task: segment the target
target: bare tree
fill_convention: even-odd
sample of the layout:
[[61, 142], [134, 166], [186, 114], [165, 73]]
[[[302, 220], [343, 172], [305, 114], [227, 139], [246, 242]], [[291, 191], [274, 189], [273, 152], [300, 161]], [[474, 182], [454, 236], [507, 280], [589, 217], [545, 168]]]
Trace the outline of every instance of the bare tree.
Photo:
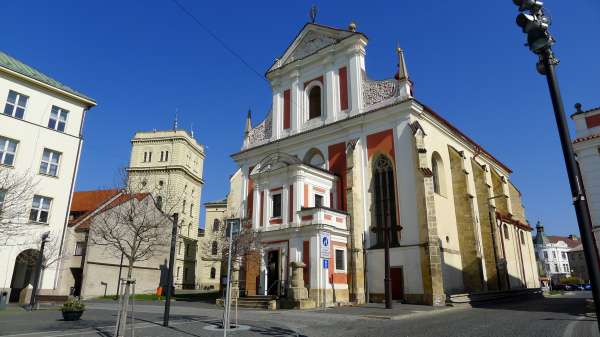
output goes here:
[[128, 179], [121, 189], [122, 193], [115, 201], [94, 217], [90, 225], [89, 238], [91, 244], [105, 247], [107, 252], [117, 258], [123, 257], [127, 263], [127, 283], [124, 290], [120, 316], [117, 329], [120, 333], [124, 333], [126, 312], [130, 293], [130, 282], [132, 278], [135, 264], [167, 253], [171, 237], [172, 219], [170, 215], [179, 204], [168, 186], [154, 186], [141, 176], [134, 179]]
[[31, 205], [32, 200], [36, 184], [32, 176], [28, 174], [20, 174], [9, 168], [0, 167], [0, 246], [5, 245], [7, 240], [11, 237], [17, 234], [22, 234], [28, 229], [26, 225], [30, 223], [28, 211]]
[[[206, 224], [206, 226], [213, 226], [211, 235], [207, 235], [205, 240], [203, 240], [201, 249], [205, 258], [210, 259], [216, 258], [221, 261], [221, 266], [226, 266], [230, 254], [234, 271], [232, 275], [233, 279], [232, 283], [237, 283], [238, 278], [237, 271], [239, 271], [239, 265], [250, 255], [256, 253], [259, 240], [259, 233], [253, 230], [246, 219], [241, 219], [241, 225], [239, 232], [233, 235], [230, 245], [229, 232], [229, 224], [230, 220], [240, 220], [235, 218], [235, 214], [231, 213], [219, 218], [219, 224], [217, 228], [212, 224]], [[233, 285], [237, 288], [237, 284]]]

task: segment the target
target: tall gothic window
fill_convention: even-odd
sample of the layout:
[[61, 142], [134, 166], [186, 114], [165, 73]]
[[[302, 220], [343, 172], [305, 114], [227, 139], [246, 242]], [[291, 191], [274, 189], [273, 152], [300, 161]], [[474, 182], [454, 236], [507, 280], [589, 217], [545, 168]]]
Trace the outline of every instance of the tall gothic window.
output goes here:
[[444, 169], [443, 162], [438, 152], [434, 152], [432, 156], [432, 161], [431, 165], [432, 169], [432, 173], [434, 192], [440, 195], [445, 196], [445, 190]]
[[389, 241], [391, 246], [399, 246], [399, 239], [400, 227], [397, 221], [397, 215], [395, 195], [394, 171], [391, 161], [386, 157], [381, 155], [374, 161], [373, 172], [373, 206], [375, 213], [375, 222], [374, 231], [376, 235], [376, 244], [371, 248], [380, 248], [384, 247], [384, 230], [387, 222], [387, 227], [390, 231]]
[[315, 86], [311, 88], [308, 95], [309, 105], [309, 119], [317, 118], [321, 116], [321, 90], [320, 86], [316, 85]]

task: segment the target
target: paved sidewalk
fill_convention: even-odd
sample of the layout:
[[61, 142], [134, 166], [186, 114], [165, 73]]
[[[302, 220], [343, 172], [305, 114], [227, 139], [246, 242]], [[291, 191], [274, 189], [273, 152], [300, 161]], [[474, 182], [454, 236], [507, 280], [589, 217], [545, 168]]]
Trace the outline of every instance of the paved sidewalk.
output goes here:
[[392, 309], [386, 309], [384, 303], [370, 303], [359, 306], [354, 306], [331, 308], [329, 308], [323, 312], [330, 314], [334, 314], [360, 316], [367, 318], [384, 319], [397, 320], [412, 317], [438, 313], [451, 310], [458, 310], [462, 308], [458, 307], [450, 307], [446, 306], [440, 307], [436, 307], [421, 305], [394, 303]]

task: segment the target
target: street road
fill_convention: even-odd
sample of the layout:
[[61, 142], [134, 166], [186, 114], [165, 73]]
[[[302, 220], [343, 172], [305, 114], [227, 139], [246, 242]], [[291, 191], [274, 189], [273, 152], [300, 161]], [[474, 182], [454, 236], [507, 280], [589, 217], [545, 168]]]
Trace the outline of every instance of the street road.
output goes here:
[[[552, 297], [507, 301], [470, 308], [451, 308], [433, 309], [429, 307], [397, 305], [393, 313], [377, 307], [361, 308], [343, 308], [307, 311], [293, 311], [287, 310], [271, 311], [244, 310], [239, 312], [240, 324], [246, 325], [246, 330], [232, 332], [229, 336], [299, 336], [322, 337], [345, 336], [460, 337], [510, 337], [515, 336], [548, 337], [599, 337], [595, 317], [586, 313], [585, 299], [590, 297], [589, 293], [580, 292]], [[31, 313], [13, 310], [0, 312], [0, 335], [13, 337], [112, 336], [116, 305], [111, 302], [89, 303], [82, 321], [73, 323], [60, 320], [60, 313], [53, 310], [42, 310]], [[172, 308], [171, 328], [161, 327], [162, 317], [162, 306], [151, 303], [136, 306], [136, 336], [223, 336], [222, 331], [206, 330], [216, 325], [221, 316], [221, 311], [212, 304], [176, 302]]]

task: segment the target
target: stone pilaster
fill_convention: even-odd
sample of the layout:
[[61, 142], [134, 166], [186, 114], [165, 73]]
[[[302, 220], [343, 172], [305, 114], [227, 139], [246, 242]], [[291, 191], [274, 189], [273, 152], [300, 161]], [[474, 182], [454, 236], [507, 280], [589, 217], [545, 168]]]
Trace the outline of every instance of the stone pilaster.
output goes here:
[[417, 176], [420, 181], [417, 185], [417, 200], [419, 200], [419, 205], [418, 209], [419, 213], [420, 238], [424, 243], [421, 262], [424, 292], [423, 303], [430, 304], [436, 306], [440, 306], [445, 304], [445, 296], [443, 284], [442, 266], [440, 242], [437, 230], [437, 224], [434, 195], [434, 190], [432, 172], [427, 159], [424, 141], [425, 134], [422, 128], [418, 124], [411, 126], [415, 132], [415, 137], [416, 153], [417, 159], [416, 164]]

